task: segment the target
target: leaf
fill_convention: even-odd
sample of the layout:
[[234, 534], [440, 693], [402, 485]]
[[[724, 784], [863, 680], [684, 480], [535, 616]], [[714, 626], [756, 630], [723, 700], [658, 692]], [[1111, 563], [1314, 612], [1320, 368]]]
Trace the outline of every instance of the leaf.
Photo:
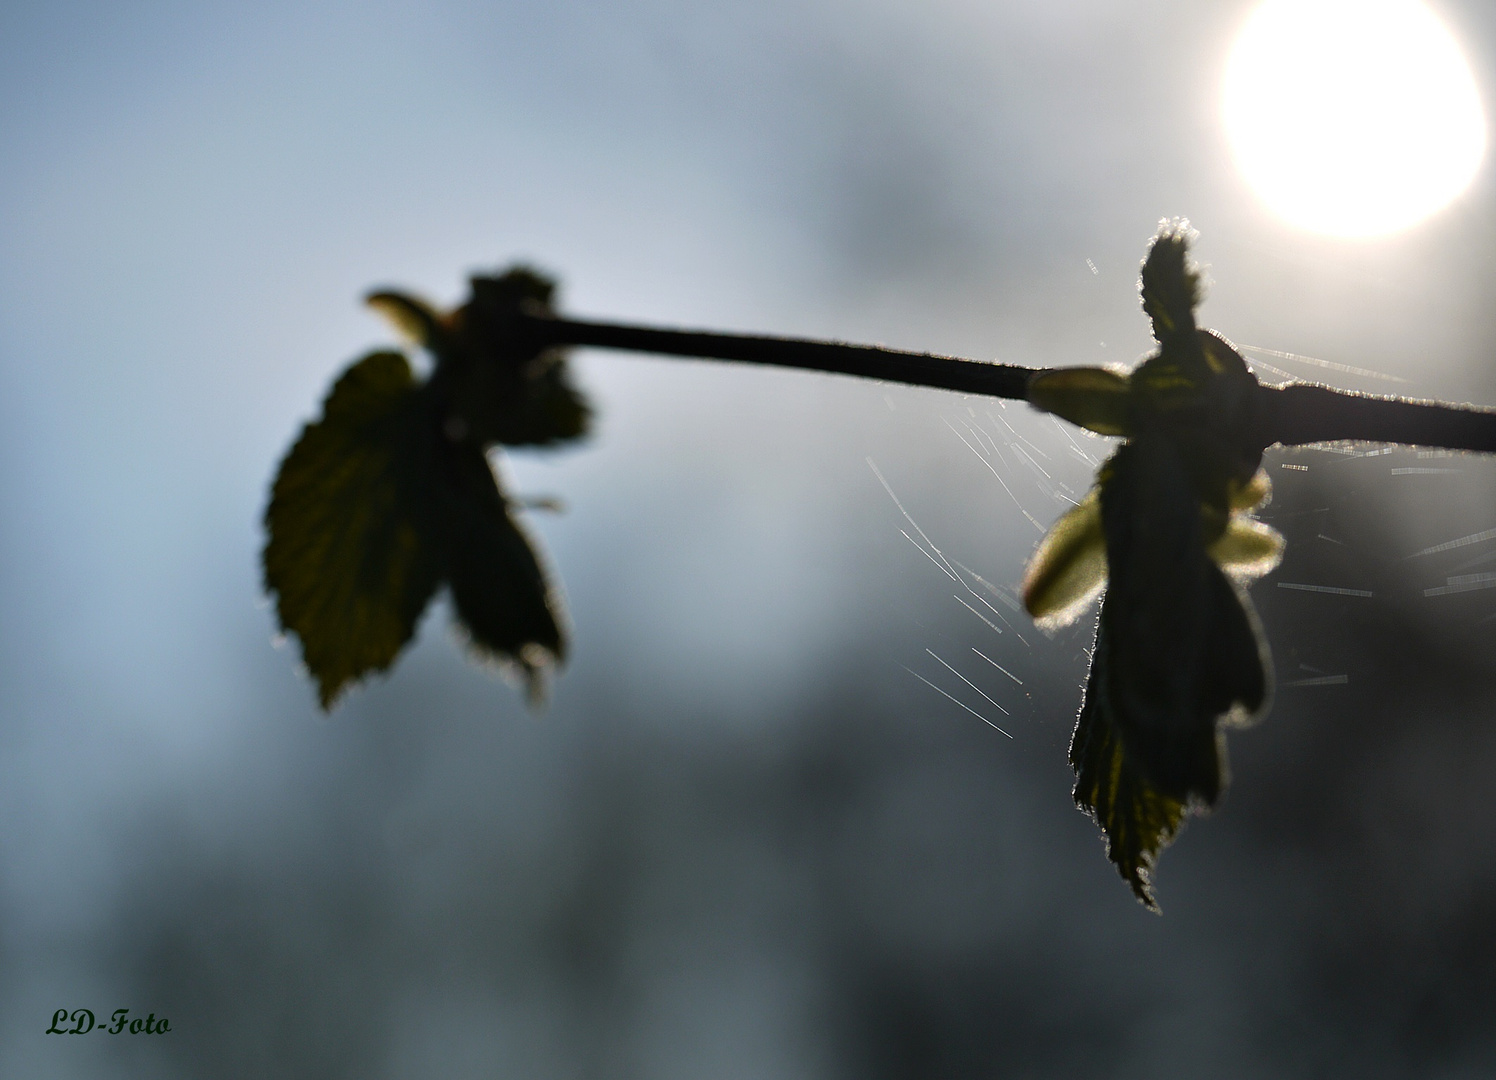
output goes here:
[[1211, 559], [1233, 577], [1243, 580], [1259, 577], [1273, 570], [1281, 560], [1284, 546], [1283, 536], [1270, 526], [1239, 513], [1231, 515], [1221, 536], [1209, 545], [1208, 552]]
[[1245, 721], [1265, 704], [1268, 684], [1266, 649], [1249, 602], [1207, 555], [1199, 498], [1191, 487], [1187, 467], [1174, 443], [1160, 435], [1144, 435], [1121, 447], [1109, 462], [1102, 482], [1101, 507], [1111, 581], [1102, 612], [1109, 675], [1105, 690], [1113, 721], [1134, 765], [1156, 790], [1180, 801], [1215, 805], [1228, 782], [1223, 743], [1216, 738], [1218, 720]]
[[1071, 623], [1107, 582], [1107, 563], [1098, 489], [1093, 489], [1079, 504], [1068, 511], [1052, 526], [1029, 561], [1021, 589], [1024, 607], [1041, 627], [1051, 629]]
[[[1070, 759], [1078, 775], [1073, 797], [1106, 834], [1108, 856], [1142, 904], [1156, 912], [1152, 876], [1162, 851], [1174, 840], [1188, 815], [1215, 805], [1229, 780], [1223, 723], [1240, 724], [1262, 711], [1270, 682], [1260, 631], [1245, 597], [1205, 552], [1202, 509], [1176, 448], [1162, 436], [1144, 435], [1121, 447], [1100, 473], [1100, 512], [1111, 581], [1102, 605], [1085, 696], [1072, 741]], [[1256, 534], [1257, 523], [1238, 515], [1231, 524]]]
[[532, 702], [542, 697], [544, 673], [565, 656], [565, 642], [561, 629], [562, 605], [528, 538], [512, 517], [487, 458], [478, 447], [458, 442], [443, 447], [436, 517], [445, 554], [445, 568], [458, 620], [477, 654], [516, 670], [525, 679]]
[[432, 380], [437, 396], [446, 403], [445, 429], [451, 437], [486, 447], [493, 445], [547, 447], [582, 438], [589, 430], [593, 411], [569, 378], [566, 351], [548, 346], [535, 317], [550, 316], [556, 284], [529, 267], [515, 266], [496, 276], [473, 276], [469, 300], [450, 314], [440, 315], [418, 300], [393, 291], [373, 294], [368, 301], [427, 348], [437, 361]]
[[1030, 378], [1027, 388], [1027, 399], [1034, 406], [1099, 434], [1111, 436], [1122, 436], [1128, 433], [1129, 380], [1126, 376], [1104, 368], [1078, 367], [1041, 371]]
[[322, 419], [308, 426], [281, 466], [266, 515], [265, 581], [276, 598], [282, 627], [298, 636], [325, 709], [352, 680], [389, 667], [407, 642], [435, 588], [445, 580], [452, 593], [455, 617], [475, 652], [522, 674], [536, 700], [546, 671], [564, 657], [563, 608], [531, 541], [512, 515], [485, 453], [494, 444], [545, 446], [579, 438], [590, 428], [591, 408], [569, 380], [564, 352], [548, 346], [538, 317], [549, 315], [555, 283], [530, 269], [517, 267], [495, 277], [474, 277], [470, 301], [447, 315], [402, 292], [371, 293], [367, 302], [435, 357], [431, 378], [418, 385], [403, 354], [374, 353], [351, 367], [330, 392]]
[[483, 450], [469, 441], [450, 439], [440, 422], [439, 397], [416, 383], [403, 354], [373, 353], [351, 366], [330, 391], [321, 420], [309, 424], [280, 467], [266, 515], [268, 537], [263, 559], [267, 589], [275, 594], [282, 628], [300, 638], [306, 665], [318, 682], [322, 708], [330, 708], [345, 687], [367, 674], [388, 668], [409, 641], [433, 592], [444, 579], [452, 591], [455, 615], [476, 652], [521, 671], [537, 698], [544, 672], [565, 655], [560, 603], [528, 538], [514, 520]]
[[430, 348], [438, 339], [441, 332], [441, 317], [426, 301], [395, 291], [378, 291], [366, 297], [366, 304], [381, 314], [405, 337], [413, 344]]
[[[1158, 859], [1189, 816], [1216, 805], [1230, 780], [1223, 726], [1247, 724], [1264, 712], [1271, 687], [1270, 659], [1251, 603], [1236, 581], [1268, 572], [1281, 557], [1282, 537], [1245, 513], [1271, 495], [1255, 427], [1256, 380], [1238, 352], [1219, 335], [1195, 328], [1194, 309], [1200, 298], [1200, 273], [1188, 256], [1193, 233], [1183, 221], [1163, 223], [1141, 270], [1141, 294], [1160, 347], [1126, 378], [1043, 373], [1031, 380], [1030, 400], [1083, 426], [1130, 437], [1099, 471], [1096, 498], [1067, 513], [1040, 545], [1025, 577], [1025, 602], [1038, 618], [1072, 612], [1063, 603], [1081, 592], [1078, 583], [1107, 579], [1088, 682], [1070, 753], [1077, 775], [1075, 799], [1104, 829], [1110, 858], [1144, 904], [1156, 911], [1151, 878]], [[1101, 532], [1104, 568], [1081, 577], [1080, 568], [1095, 565], [1095, 531]]]
[[339, 378], [326, 399], [322, 418], [307, 425], [279, 468], [265, 517], [267, 537], [263, 560], [266, 589], [275, 594], [281, 627], [300, 638], [305, 664], [318, 683], [321, 706], [328, 709], [348, 684], [371, 672], [387, 669], [407, 642], [441, 577], [441, 551], [431, 529], [421, 490], [428, 481], [421, 450], [421, 395], [403, 354], [377, 351], [356, 362]]
[[1189, 245], [1197, 235], [1184, 218], [1161, 222], [1142, 268], [1140, 282], [1142, 305], [1152, 322], [1154, 336], [1161, 344], [1175, 334], [1192, 334], [1195, 329], [1193, 310], [1200, 302], [1200, 273], [1188, 254]]
[[1259, 507], [1271, 498], [1272, 490], [1270, 478], [1265, 470], [1259, 468], [1245, 484], [1236, 483], [1233, 478], [1228, 484], [1228, 506], [1234, 510], [1244, 510]]
[[1156, 791], [1130, 760], [1111, 714], [1105, 621], [1099, 622], [1087, 688], [1070, 747], [1070, 762], [1078, 777], [1072, 794], [1077, 804], [1095, 820], [1105, 834], [1107, 854], [1140, 902], [1156, 913], [1160, 911], [1153, 893], [1152, 876], [1160, 853], [1176, 838], [1188, 810], [1185, 803]]
[[529, 375], [517, 390], [515, 408], [495, 411], [490, 429], [494, 441], [503, 445], [545, 447], [582, 438], [589, 432], [593, 413], [584, 396], [571, 383], [565, 358], [557, 352], [541, 358], [542, 366], [538, 374]]

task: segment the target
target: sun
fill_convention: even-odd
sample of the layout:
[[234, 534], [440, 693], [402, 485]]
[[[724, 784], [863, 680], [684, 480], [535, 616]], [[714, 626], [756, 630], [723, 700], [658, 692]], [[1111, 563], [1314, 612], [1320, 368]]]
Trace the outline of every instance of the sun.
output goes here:
[[1415, 0], [1266, 0], [1247, 20], [1229, 56], [1224, 85], [1224, 124], [1234, 155], [1249, 184], [1273, 210], [1298, 227], [1348, 238], [1385, 235], [1415, 224], [1452, 202], [1471, 182], [1486, 149], [1486, 124], [1474, 78], [1454, 38], [1429, 9]]

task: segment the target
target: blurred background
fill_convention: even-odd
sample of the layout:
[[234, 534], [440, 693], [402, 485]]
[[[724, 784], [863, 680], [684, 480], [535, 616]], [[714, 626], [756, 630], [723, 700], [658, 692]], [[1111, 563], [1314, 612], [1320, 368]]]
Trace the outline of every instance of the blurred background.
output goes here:
[[[0, 1075], [41, 1078], [461, 1078], [1474, 1077], [1496, 1073], [1496, 591], [1496, 462], [1369, 446], [1269, 453], [1287, 561], [1253, 589], [1280, 675], [1272, 715], [1231, 739], [1234, 790], [1162, 858], [1158, 918], [1136, 904], [1072, 800], [1066, 756], [1093, 620], [1045, 637], [1009, 604], [1027, 555], [1110, 446], [1019, 406], [826, 376], [582, 351], [574, 362], [602, 420], [585, 448], [502, 462], [516, 493], [564, 499], [566, 513], [529, 515], [563, 581], [575, 627], [572, 657], [543, 712], [463, 655], [439, 603], [399, 666], [324, 716], [261, 591], [260, 518], [276, 465], [343, 365], [390, 336], [359, 299], [380, 284], [460, 301], [468, 274], [525, 258], [561, 277], [565, 310], [588, 316], [870, 341], [1030, 365], [1133, 363], [1150, 345], [1134, 280], [1158, 218], [1189, 216], [1212, 280], [1201, 321], [1264, 351], [1262, 376], [1496, 405], [1496, 185], [1488, 165], [1455, 203], [1411, 229], [1368, 241], [1325, 238], [1284, 224], [1245, 185], [1222, 135], [1219, 86], [1247, 2], [759, 2], [51, 3], [0, 8], [0, 998]], [[1488, 99], [1496, 77], [1496, 8], [1455, 0], [1438, 5]], [[168, 1016], [169, 1036], [45, 1036], [56, 1008]], [[921, 546], [963, 567], [961, 587]]]

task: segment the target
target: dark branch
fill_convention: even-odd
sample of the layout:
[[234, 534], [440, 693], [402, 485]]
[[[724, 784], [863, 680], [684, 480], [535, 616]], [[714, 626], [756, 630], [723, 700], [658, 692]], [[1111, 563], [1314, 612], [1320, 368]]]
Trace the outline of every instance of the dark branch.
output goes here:
[[[1023, 401], [1029, 379], [1042, 370], [882, 347], [789, 338], [666, 329], [524, 315], [523, 330], [543, 346], [588, 346], [805, 369]], [[1443, 403], [1365, 396], [1316, 385], [1295, 384], [1283, 387], [1260, 387], [1259, 418], [1261, 445], [1296, 445], [1337, 441], [1384, 442], [1496, 453], [1496, 411]]]
[[1496, 411], [1409, 399], [1372, 397], [1315, 385], [1296, 384], [1278, 388], [1259, 388], [1263, 446], [1279, 443], [1290, 445], [1347, 440], [1393, 443], [1496, 453]]
[[882, 347], [788, 338], [665, 329], [526, 316], [546, 344], [588, 346], [762, 364], [827, 372], [1009, 399], [1025, 400], [1027, 382], [1036, 369]]

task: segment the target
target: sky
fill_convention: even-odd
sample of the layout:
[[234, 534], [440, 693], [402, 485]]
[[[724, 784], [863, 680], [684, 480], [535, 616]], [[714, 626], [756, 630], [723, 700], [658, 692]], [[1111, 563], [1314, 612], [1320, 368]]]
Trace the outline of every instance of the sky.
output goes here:
[[[1270, 451], [1271, 522], [1289, 538], [1284, 565], [1252, 589], [1279, 672], [1272, 715], [1232, 738], [1233, 790], [1162, 858], [1159, 918], [1137, 906], [1071, 799], [1066, 750], [1086, 667], [1090, 620], [1047, 637], [1004, 603], [1041, 534], [1110, 446], [1017, 405], [828, 376], [580, 351], [572, 362], [601, 419], [586, 446], [501, 461], [516, 493], [561, 498], [565, 512], [528, 517], [567, 593], [574, 649], [543, 711], [465, 655], [438, 603], [402, 661], [324, 717], [259, 581], [260, 521], [274, 468], [341, 368], [390, 335], [359, 300], [378, 285], [459, 303], [467, 276], [525, 259], [560, 278], [563, 308], [581, 316], [866, 341], [1036, 366], [1135, 362], [1149, 346], [1135, 275], [1160, 217], [1190, 217], [1210, 280], [1201, 320], [1239, 343], [1343, 366], [1251, 354], [1299, 379], [1496, 406], [1496, 183], [1487, 164], [1463, 197], [1421, 225], [1382, 240], [1329, 240], [1279, 222], [1235, 172], [1218, 117], [1224, 59], [1249, 3], [883, 3], [428, 3], [10, 3], [0, 8], [0, 816], [0, 1075], [46, 1078], [289, 1077], [1476, 1077], [1496, 1070], [1496, 665], [1496, 592], [1447, 587], [1490, 570], [1496, 470], [1489, 460], [1369, 447]], [[1496, 14], [1465, 0], [1440, 5], [1490, 103], [1496, 80]], [[170, 1018], [166, 1035], [45, 1035], [59, 1008]], [[916, 531], [998, 590], [964, 593], [905, 536]]]

